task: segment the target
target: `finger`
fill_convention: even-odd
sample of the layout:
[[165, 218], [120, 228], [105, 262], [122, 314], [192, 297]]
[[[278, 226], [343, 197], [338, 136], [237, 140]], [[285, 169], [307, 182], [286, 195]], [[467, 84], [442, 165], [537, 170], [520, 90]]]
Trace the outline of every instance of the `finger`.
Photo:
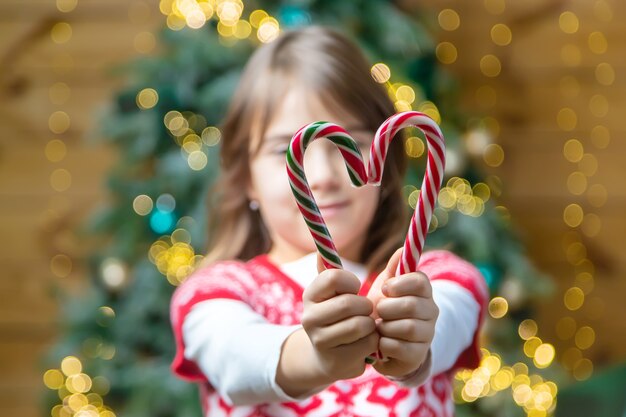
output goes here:
[[319, 252], [317, 252], [317, 268], [318, 274], [319, 274], [325, 270], [326, 270], [326, 267], [324, 265], [323, 260]]
[[418, 342], [425, 343], [431, 342], [434, 336], [434, 326], [432, 321], [426, 321], [411, 319], [399, 319], [401, 320], [385, 321], [381, 321], [377, 323], [377, 329], [381, 337], [391, 338], [414, 343]]
[[404, 319], [408, 319], [432, 320], [437, 318], [438, 314], [438, 309], [432, 298], [430, 299], [412, 296], [404, 296], [402, 297], [381, 299], [375, 307], [379, 317], [386, 321]]
[[379, 348], [383, 356], [405, 362], [411, 362], [415, 361], [415, 358], [421, 356], [425, 357], [430, 346], [430, 343], [412, 343], [386, 337], [380, 337], [379, 342]]
[[429, 278], [424, 274], [420, 272], [416, 272], [397, 277], [389, 278], [385, 283], [382, 290], [387, 297], [398, 297], [410, 295], [428, 298], [432, 297], [432, 287]]
[[362, 357], [364, 359], [373, 352], [377, 352], [380, 337], [376, 332], [372, 332], [366, 336], [354, 342], [337, 347], [336, 349], [341, 351], [341, 354], [347, 357], [359, 358], [359, 361]]
[[375, 332], [376, 327], [373, 319], [365, 316], [354, 316], [329, 326], [318, 328], [310, 337], [311, 341], [316, 348], [321, 350], [334, 348], [339, 346], [353, 343]]
[[401, 258], [403, 247], [399, 247], [394, 253], [389, 260], [385, 269], [388, 274], [389, 277], [394, 277], [399, 263]]
[[[307, 308], [306, 318], [311, 317], [314, 321], [313, 325], [320, 326], [327, 326], [353, 316], [370, 316], [373, 311], [373, 305], [371, 301], [364, 297], [352, 294], [341, 294], [322, 302], [313, 304]], [[303, 317], [303, 322], [305, 321], [305, 317]], [[310, 322], [313, 320], [307, 320]]]
[[344, 270], [336, 269], [330, 269], [321, 272], [305, 290], [303, 295], [303, 299], [315, 302], [321, 302], [340, 294], [357, 294], [360, 288], [361, 283], [357, 277], [352, 273]]

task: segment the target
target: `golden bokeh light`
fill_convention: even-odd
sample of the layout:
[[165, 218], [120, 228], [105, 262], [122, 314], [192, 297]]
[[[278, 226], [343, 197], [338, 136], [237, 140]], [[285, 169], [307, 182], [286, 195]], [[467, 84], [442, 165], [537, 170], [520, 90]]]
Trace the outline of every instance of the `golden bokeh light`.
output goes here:
[[500, 145], [496, 144], [490, 144], [485, 147], [483, 154], [483, 159], [486, 164], [491, 167], [497, 167], [501, 165], [504, 161], [504, 150]]
[[595, 340], [595, 332], [592, 327], [586, 326], [582, 326], [584, 327], [579, 328], [575, 335], [575, 343], [577, 347], [581, 350], [585, 350], [589, 348], [594, 344]]
[[563, 340], [567, 340], [573, 337], [576, 331], [577, 327], [576, 321], [571, 317], [566, 316], [559, 319], [556, 325], [556, 332], [558, 337]]
[[264, 10], [255, 10], [250, 14], [249, 19], [250, 23], [252, 27], [257, 28], [259, 27], [261, 23], [268, 15]]
[[583, 358], [578, 361], [574, 366], [573, 371], [573, 375], [576, 380], [581, 381], [588, 379], [592, 375], [593, 371], [593, 363], [588, 358]]
[[496, 77], [500, 74], [501, 70], [501, 65], [500, 61], [496, 56], [491, 54], [488, 54], [483, 56], [480, 60], [480, 69], [483, 74], [488, 77]]
[[615, 72], [612, 65], [608, 63], [604, 62], [597, 65], [595, 71], [595, 75], [597, 82], [605, 86], [609, 86], [612, 85], [615, 79]]
[[76, 8], [78, 0], [56, 0], [56, 6], [59, 11], [66, 13], [68, 13], [72, 11]]
[[588, 37], [588, 45], [591, 51], [596, 54], [604, 54], [606, 51], [608, 46], [606, 38], [603, 33], [598, 31], [593, 31]]
[[458, 55], [457, 48], [451, 42], [445, 41], [439, 43], [435, 49], [436, 55], [439, 61], [444, 64], [450, 64], [454, 63], [457, 59]]
[[252, 31], [252, 27], [248, 21], [243, 20], [239, 20], [235, 25], [234, 32], [234, 36], [238, 39], [245, 39], [249, 37]]
[[497, 45], [501, 46], [505, 46], [510, 44], [512, 40], [512, 34], [510, 28], [504, 24], [499, 23], [494, 25], [491, 29], [490, 33], [492, 41]]
[[424, 153], [425, 147], [423, 140], [418, 137], [412, 136], [407, 138], [405, 142], [405, 150], [407, 155], [412, 158], [418, 158]]
[[533, 360], [535, 365], [539, 368], [546, 368], [551, 364], [554, 359], [555, 355], [555, 350], [554, 346], [548, 343], [544, 343], [537, 347], [535, 351]]
[[[596, 148], [601, 149], [606, 149], [611, 141], [611, 135], [609, 131], [606, 127], [601, 125], [598, 125], [591, 129], [591, 141]], [[581, 147], [580, 158], [576, 161], [571, 162], [577, 162], [581, 160], [583, 156], [582, 148]]]
[[581, 195], [586, 191], [587, 187], [587, 177], [581, 172], [577, 171], [572, 173], [568, 176], [567, 183], [567, 187], [570, 193], [577, 195]]
[[536, 322], [531, 319], [527, 319], [522, 321], [518, 327], [518, 333], [521, 339], [526, 340], [536, 336], [538, 331], [538, 327]]
[[202, 150], [197, 150], [190, 153], [187, 159], [190, 168], [195, 171], [199, 171], [205, 168], [208, 162], [207, 156]]
[[460, 18], [458, 14], [455, 10], [451, 9], [443, 9], [438, 16], [438, 21], [441, 28], [447, 31], [453, 31], [459, 28], [460, 24]]
[[581, 288], [576, 287], [572, 287], [565, 291], [564, 298], [564, 304], [567, 309], [573, 311], [577, 310], [583, 305], [585, 297], [584, 293]]
[[50, 262], [50, 269], [53, 274], [54, 275], [59, 278], [63, 278], [68, 277], [72, 270], [72, 262], [70, 258], [66, 255], [62, 254], [58, 254], [53, 256]]
[[575, 139], [570, 139], [564, 144], [563, 153], [566, 159], [571, 162], [579, 162], [582, 158], [584, 153], [584, 149], [582, 144], [579, 140]]
[[537, 337], [532, 337], [525, 341], [523, 349], [526, 356], [530, 357], [528, 358], [533, 358], [535, 354], [537, 348], [543, 343], [541, 339]]
[[585, 245], [580, 242], [574, 242], [568, 246], [566, 250], [566, 257], [571, 264], [576, 265], [585, 259], [587, 254]]
[[380, 62], [373, 65], [371, 69], [371, 75], [377, 83], [381, 83], [381, 84], [385, 83], [389, 81], [391, 75], [389, 67], [385, 64]]
[[138, 107], [144, 110], [146, 110], [154, 107], [158, 102], [159, 97], [157, 91], [151, 88], [142, 89], [137, 95], [136, 102]]
[[589, 102], [589, 108], [591, 112], [594, 116], [599, 118], [604, 117], [608, 114], [609, 108], [609, 104], [607, 99], [604, 95], [598, 94], [594, 94], [591, 98]]
[[268, 43], [272, 41], [278, 37], [280, 30], [279, 23], [275, 18], [271, 17], [265, 17], [261, 22], [257, 31], [257, 38], [263, 43]]
[[65, 169], [59, 168], [60, 169], [55, 169], [52, 173], [50, 177], [50, 184], [52, 188], [56, 191], [61, 192], [68, 190], [70, 188], [72, 181], [72, 177], [69, 171]]
[[576, 112], [572, 109], [568, 107], [565, 107], [560, 109], [557, 115], [556, 121], [559, 128], [565, 131], [571, 131], [575, 129], [577, 125], [577, 116]]
[[577, 32], [579, 28], [579, 20], [576, 14], [570, 11], [564, 11], [559, 17], [559, 26], [562, 31], [568, 34], [572, 34]]
[[397, 99], [400, 100], [404, 101], [410, 104], [412, 104], [415, 100], [416, 96], [415, 95], [415, 91], [410, 86], [406, 85], [402, 85], [396, 90], [395, 94]]
[[52, 28], [50, 34], [51, 38], [54, 43], [61, 44], [68, 42], [72, 36], [72, 28], [70, 24], [66, 22], [57, 22]]
[[53, 133], [60, 134], [65, 132], [69, 129], [70, 125], [70, 117], [66, 112], [62, 111], [55, 111], [50, 115], [48, 123], [50, 129]]
[[55, 82], [49, 89], [49, 98], [52, 104], [61, 105], [66, 103], [69, 99], [71, 95], [71, 90], [67, 84], [63, 82]]
[[201, 137], [202, 141], [209, 147], [217, 145], [221, 139], [221, 134], [220, 130], [216, 127], [212, 126], [209, 126], [202, 130]]
[[592, 238], [596, 237], [601, 231], [602, 223], [601, 218], [597, 215], [593, 213], [587, 213], [584, 217], [583, 222], [581, 225], [581, 230], [585, 236]]
[[62, 360], [61, 365], [61, 371], [67, 376], [75, 375], [82, 372], [82, 365], [80, 361], [77, 357], [73, 356], [67, 356]]
[[564, 210], [563, 217], [564, 221], [567, 225], [571, 227], [575, 227], [579, 226], [582, 221], [584, 213], [581, 207], [577, 203], [572, 203], [567, 206]]
[[175, 14], [170, 14], [167, 16], [166, 23], [167, 27], [171, 30], [176, 31], [182, 30], [185, 26], [187, 21], [183, 18]]
[[479, 198], [485, 202], [489, 200], [491, 195], [491, 191], [488, 185], [484, 183], [476, 183], [472, 188], [472, 192], [475, 196]]
[[65, 382], [65, 378], [63, 374], [57, 369], [49, 369], [44, 373], [43, 378], [44, 383], [47, 388], [52, 389], [58, 389], [63, 386]]
[[153, 207], [153, 200], [148, 196], [143, 194], [137, 196], [133, 201], [133, 210], [138, 214], [142, 216], [148, 215], [152, 211]]
[[588, 272], [584, 271], [585, 272], [579, 272], [576, 276], [575, 281], [577, 286], [582, 289], [586, 296], [593, 290], [594, 286], [594, 280], [593, 275]]
[[506, 299], [498, 296], [493, 298], [489, 303], [488, 308], [489, 314], [494, 318], [498, 319], [504, 317], [508, 311], [508, 303]]
[[51, 162], [58, 162], [64, 159], [66, 155], [67, 151], [66, 146], [64, 142], [58, 139], [53, 139], [46, 144], [45, 151], [46, 158]]

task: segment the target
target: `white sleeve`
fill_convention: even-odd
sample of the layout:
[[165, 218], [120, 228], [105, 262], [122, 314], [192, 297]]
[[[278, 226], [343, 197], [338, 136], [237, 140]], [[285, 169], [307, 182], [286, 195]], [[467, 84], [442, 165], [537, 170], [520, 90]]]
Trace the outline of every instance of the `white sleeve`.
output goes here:
[[435, 333], [429, 354], [425, 362], [416, 373], [406, 380], [392, 379], [402, 386], [418, 386], [425, 382], [429, 376], [433, 376], [446, 371], [452, 367], [462, 352], [471, 344], [478, 325], [480, 310], [480, 305], [468, 290], [454, 282], [444, 279], [431, 281], [434, 300], [439, 309], [439, 315], [435, 327]]
[[294, 398], [287, 395], [276, 382], [276, 374], [282, 346], [287, 337], [301, 326], [285, 326], [272, 324], [244, 303], [236, 300], [215, 299], [201, 302], [195, 305], [184, 319], [183, 328], [183, 337], [185, 345], [184, 357], [195, 362], [224, 400], [233, 405], [249, 405], [272, 402], [299, 401], [316, 392], [311, 392], [300, 398]]
[[480, 314], [480, 306], [469, 290], [452, 281], [442, 279], [431, 282], [433, 290], [433, 298], [439, 309], [439, 316], [436, 323], [434, 339], [431, 345], [432, 355], [432, 363], [431, 374], [435, 375], [448, 370], [453, 366], [462, 352], [471, 345], [478, 325]]

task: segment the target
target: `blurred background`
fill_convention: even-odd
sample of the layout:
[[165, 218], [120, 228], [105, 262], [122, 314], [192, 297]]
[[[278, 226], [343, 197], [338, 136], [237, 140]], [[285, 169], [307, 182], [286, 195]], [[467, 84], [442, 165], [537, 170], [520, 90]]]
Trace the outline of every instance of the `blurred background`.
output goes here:
[[[282, 30], [312, 23], [331, 25], [354, 37], [372, 60], [372, 77], [386, 86], [398, 110], [418, 109], [442, 124], [449, 146], [446, 176], [429, 238], [431, 246], [449, 245], [483, 270], [492, 292], [481, 367], [476, 371], [461, 371], [454, 379], [460, 416], [626, 416], [626, 276], [625, 238], [626, 118], [625, 85], [626, 3], [615, 0], [478, 0], [386, 1], [94, 0], [3, 0], [0, 4], [0, 246], [0, 414], [10, 416], [200, 416], [195, 388], [174, 379], [167, 370], [173, 349], [168, 321], [168, 297], [201, 257], [206, 239], [204, 197], [215, 175], [220, 136], [219, 123], [243, 63], [256, 46], [273, 40]], [[408, 137], [405, 148], [413, 166], [405, 187], [407, 203], [414, 207], [425, 145], [417, 133]]]

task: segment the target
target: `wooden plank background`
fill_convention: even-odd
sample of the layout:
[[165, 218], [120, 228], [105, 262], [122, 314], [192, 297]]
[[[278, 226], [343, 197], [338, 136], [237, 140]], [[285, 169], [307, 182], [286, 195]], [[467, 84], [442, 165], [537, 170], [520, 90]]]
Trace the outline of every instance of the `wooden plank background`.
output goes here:
[[[440, 40], [454, 43], [459, 59], [448, 67], [460, 81], [463, 111], [481, 113], [494, 117], [502, 127], [494, 141], [506, 151], [503, 165], [486, 171], [502, 178], [504, 191], [500, 200], [509, 210], [534, 262], [554, 278], [558, 291], [553, 300], [538, 302], [540, 337], [556, 345], [558, 353], [573, 345], [572, 339], [560, 341], [554, 332], [557, 320], [567, 314], [575, 318], [580, 325], [591, 325], [596, 331], [597, 342], [584, 353], [599, 369], [626, 357], [623, 296], [626, 292], [624, 244], [626, 190], [625, 102], [621, 97], [626, 81], [623, 76], [626, 59], [622, 46], [626, 40], [626, 2], [597, 0], [533, 0], [527, 2], [436, 0], [425, 6], [414, 0], [403, 0], [401, 6], [422, 13], [437, 13], [444, 8], [456, 9], [462, 21], [458, 30], [441, 32]], [[86, 145], [85, 134], [94, 131], [96, 110], [106, 104], [121, 81], [106, 76], [106, 70], [139, 54], [132, 43], [139, 32], [153, 31], [164, 22], [156, 0], [81, 0], [71, 13], [58, 12], [54, 1], [4, 0], [0, 5], [0, 224], [2, 273], [0, 285], [0, 414], [27, 417], [41, 415], [37, 399], [43, 389], [40, 359], [57, 335], [59, 306], [54, 303], [51, 291], [53, 283], [78, 290], [85, 279], [82, 262], [89, 247], [72, 232], [94, 208], [106, 201], [102, 177], [117, 156], [111, 149]], [[563, 291], [575, 283], [576, 268], [567, 261], [562, 240], [570, 228], [563, 223], [563, 209], [573, 201], [602, 218], [601, 232], [593, 239], [581, 234], [589, 260], [595, 264], [595, 287], [581, 310], [569, 313], [562, 303]], [[564, 142], [577, 137], [598, 160], [598, 170], [589, 180], [589, 185], [600, 184], [608, 191], [608, 201], [598, 208], [589, 205], [586, 195], [574, 196], [566, 188], [567, 176], [578, 167], [563, 158]], [[497, 55], [503, 65], [499, 77], [486, 77], [479, 71], [479, 59], [486, 53]], [[497, 46], [490, 40], [490, 28], [497, 22], [509, 25], [514, 39], [509, 46]], [[578, 113], [578, 124], [574, 132], [560, 130], [555, 119], [561, 107], [570, 107]], [[48, 128], [48, 117], [60, 109], [72, 118], [69, 131], [56, 136]], [[606, 149], [595, 148], [588, 136], [591, 128], [601, 123], [611, 131], [611, 141]], [[559, 15], [567, 9], [577, 13], [581, 26], [575, 34], [566, 34], [558, 28]], [[53, 24], [62, 21], [70, 23], [74, 32], [68, 42], [56, 45], [49, 36]], [[609, 62], [615, 70], [615, 81], [610, 87], [597, 84], [594, 74], [597, 63]], [[50, 162], [45, 155], [46, 144], [55, 137], [65, 143], [68, 153], [58, 162]], [[58, 106], [49, 100], [49, 89], [56, 82], [66, 82], [72, 92], [69, 99]], [[608, 114], [600, 119], [589, 112], [589, 99], [595, 94], [604, 94], [610, 105]], [[71, 185], [65, 192], [54, 191], [49, 178], [56, 169], [65, 169], [71, 174]], [[591, 53], [587, 44], [588, 34], [599, 30], [607, 37], [608, 49], [604, 54]], [[580, 47], [581, 64], [567, 67], [559, 54], [566, 42]], [[481, 106], [476, 100], [476, 89], [484, 85], [492, 86], [497, 98], [494, 106]], [[558, 84], [564, 75], [575, 76], [581, 91], [566, 98]], [[71, 274], [55, 273], [51, 260], [60, 253], [72, 259]], [[611, 10], [612, 19], [606, 21], [606, 9]]]

